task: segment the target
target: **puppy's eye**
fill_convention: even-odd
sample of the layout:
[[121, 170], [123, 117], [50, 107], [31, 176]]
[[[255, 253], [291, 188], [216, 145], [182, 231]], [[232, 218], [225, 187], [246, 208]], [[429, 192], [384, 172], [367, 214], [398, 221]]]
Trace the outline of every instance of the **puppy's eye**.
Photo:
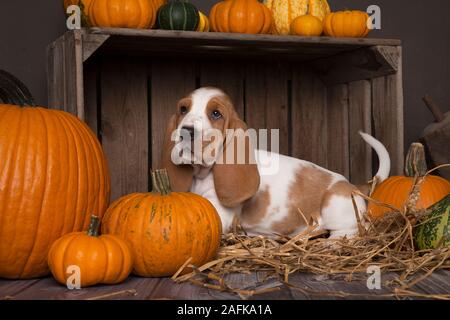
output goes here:
[[180, 109], [180, 114], [183, 115], [187, 113], [188, 112], [188, 108], [185, 106], [181, 106]]
[[212, 119], [217, 120], [221, 118], [222, 116], [222, 115], [218, 110], [214, 110], [213, 112], [212, 110], [211, 117]]

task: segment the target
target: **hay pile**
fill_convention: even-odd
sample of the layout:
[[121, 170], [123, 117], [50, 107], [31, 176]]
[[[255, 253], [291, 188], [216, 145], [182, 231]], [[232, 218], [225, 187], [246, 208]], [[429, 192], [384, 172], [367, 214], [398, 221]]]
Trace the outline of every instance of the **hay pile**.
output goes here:
[[[395, 288], [390, 296], [395, 297], [405, 296], [444, 299], [450, 299], [450, 294], [427, 296], [411, 291], [411, 287], [428, 277], [436, 270], [442, 268], [450, 268], [450, 247], [445, 247], [434, 250], [418, 251], [414, 248], [413, 228], [426, 212], [416, 212], [412, 209], [418, 197], [421, 182], [419, 177], [411, 190], [409, 200], [402, 209], [389, 207], [394, 211], [377, 220], [359, 221], [359, 236], [349, 239], [330, 240], [324, 237], [324, 233], [319, 231], [317, 224], [313, 221], [308, 222], [308, 227], [301, 233], [291, 238], [279, 236], [276, 239], [262, 236], [248, 236], [242, 231], [225, 235], [216, 260], [199, 267], [191, 265], [189, 259], [172, 278], [175, 282], [190, 282], [207, 288], [231, 292], [245, 297], [266, 292], [277, 288], [250, 291], [243, 288], [233, 288], [225, 281], [225, 276], [232, 273], [246, 273], [263, 271], [270, 276], [274, 276], [289, 287], [289, 275], [298, 272], [306, 272], [325, 275], [346, 274], [347, 281], [351, 281], [353, 274], [366, 273], [368, 266], [379, 266], [382, 272], [395, 271], [399, 273], [395, 281]], [[182, 270], [188, 266], [194, 271], [180, 276]], [[343, 292], [336, 295], [347, 296]], [[375, 201], [367, 197], [368, 201]]]

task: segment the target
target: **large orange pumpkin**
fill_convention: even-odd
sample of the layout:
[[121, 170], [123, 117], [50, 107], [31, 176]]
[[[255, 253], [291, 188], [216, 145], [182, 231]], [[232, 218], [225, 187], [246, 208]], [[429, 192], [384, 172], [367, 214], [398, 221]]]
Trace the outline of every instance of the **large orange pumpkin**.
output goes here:
[[[9, 104], [0, 104], [0, 277], [11, 278], [31, 278], [48, 274], [47, 255], [51, 244], [62, 235], [74, 231], [86, 230], [89, 225], [90, 215], [94, 214], [101, 217], [108, 206], [110, 189], [110, 181], [105, 158], [98, 140], [89, 128], [77, 118], [66, 112], [38, 107], [21, 107]], [[2, 86], [0, 103], [5, 100], [5, 96], [16, 97], [23, 95], [24, 90], [2, 87], [6, 83], [12, 84], [11, 78], [1, 72], [0, 79]], [[7, 99], [11, 104], [15, 99]]]
[[89, 18], [92, 26], [99, 27], [128, 28], [132, 28], [143, 29], [150, 28], [155, 24], [157, 7], [160, 4], [149, 0], [93, 0], [93, 1], [89, 9]]
[[68, 271], [71, 266], [75, 266], [79, 268], [80, 286], [85, 287], [97, 284], [116, 284], [125, 280], [132, 270], [133, 262], [131, 251], [125, 241], [117, 237], [110, 235], [106, 235], [98, 236], [98, 230], [100, 222], [97, 216], [92, 216], [90, 225], [87, 232], [75, 232], [67, 234], [55, 241], [51, 247], [48, 257], [48, 261], [51, 272], [57, 281], [66, 286], [68, 278], [72, 274]]
[[[413, 143], [410, 148], [406, 158], [405, 169], [406, 176], [394, 176], [387, 179], [377, 186], [371, 197], [376, 200], [402, 210], [405, 206], [410, 210], [418, 210], [425, 209], [429, 207], [442, 199], [450, 193], [450, 182], [445, 179], [438, 176], [426, 175], [427, 169], [425, 159], [425, 154], [423, 145], [419, 143]], [[368, 212], [372, 217], [377, 218], [392, 210], [369, 201]], [[410, 195], [414, 184], [415, 177], [417, 177], [417, 191], [418, 197], [410, 199]]]
[[136, 193], [125, 196], [114, 202], [107, 211], [102, 223], [102, 233], [117, 235], [128, 241], [135, 257], [134, 273], [141, 276], [155, 277], [172, 275], [192, 256], [192, 264], [200, 266], [214, 258], [220, 243], [221, 229], [221, 220], [212, 204], [201, 196], [191, 193], [171, 192], [169, 180], [166, 169], [152, 172], [153, 191], [149, 193]]
[[270, 10], [265, 6], [256, 0], [226, 0], [217, 3], [212, 7], [209, 18], [210, 22], [211, 30], [217, 32], [237, 33], [256, 34], [262, 34], [269, 33], [272, 25], [272, 16]]

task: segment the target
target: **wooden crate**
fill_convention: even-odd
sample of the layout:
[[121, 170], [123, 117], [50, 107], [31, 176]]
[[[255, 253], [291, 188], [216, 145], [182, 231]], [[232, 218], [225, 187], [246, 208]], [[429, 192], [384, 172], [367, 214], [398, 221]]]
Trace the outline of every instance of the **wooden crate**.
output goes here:
[[371, 133], [385, 144], [391, 155], [393, 174], [401, 173], [403, 166], [403, 111], [401, 42], [397, 40], [369, 39], [308, 38], [289, 36], [254, 35], [187, 32], [156, 30], [107, 29], [92, 28], [83, 30], [70, 31], [48, 47], [49, 106], [70, 112], [85, 120], [98, 136], [108, 158], [112, 179], [112, 200], [126, 193], [149, 190], [149, 168], [159, 168], [163, 135], [167, 120], [174, 111], [177, 100], [196, 88], [202, 86], [219, 86], [231, 96], [240, 115], [253, 128], [280, 128], [280, 153], [308, 160], [343, 174], [356, 184], [369, 180], [377, 166], [376, 159], [358, 134], [359, 130]]

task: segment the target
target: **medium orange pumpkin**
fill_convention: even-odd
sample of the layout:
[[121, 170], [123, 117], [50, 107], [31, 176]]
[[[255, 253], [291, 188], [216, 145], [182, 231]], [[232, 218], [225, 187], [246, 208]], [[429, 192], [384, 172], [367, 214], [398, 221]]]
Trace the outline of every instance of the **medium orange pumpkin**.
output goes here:
[[98, 236], [98, 232], [100, 221], [97, 216], [92, 216], [90, 225], [87, 232], [76, 232], [67, 234], [55, 241], [51, 247], [48, 256], [48, 263], [51, 271], [56, 280], [66, 286], [68, 278], [71, 274], [70, 267], [75, 266], [79, 268], [80, 286], [85, 287], [97, 284], [116, 284], [125, 280], [131, 272], [133, 264], [133, 260], [131, 252], [126, 242], [118, 237], [111, 235], [106, 235]]
[[237, 33], [256, 34], [262, 34], [269, 33], [272, 25], [272, 15], [269, 9], [264, 5], [256, 0], [227, 0], [216, 3], [212, 8], [209, 17], [211, 30], [217, 32]]
[[369, 18], [368, 14], [366, 12], [354, 10], [352, 11], [347, 11], [343, 11], [333, 12], [328, 14], [323, 21], [323, 26], [325, 35], [332, 37], [351, 37], [355, 38], [362, 37], [366, 37], [371, 30], [367, 27], [367, 22]]
[[156, 8], [158, 4], [154, 4], [151, 0], [93, 0], [93, 1], [89, 9], [89, 16], [92, 26], [99, 27], [128, 28], [133, 28], [142, 29], [151, 28], [155, 23], [157, 10]]
[[[413, 143], [408, 152], [405, 165], [405, 176], [394, 176], [387, 179], [377, 186], [371, 196], [374, 199], [386, 204], [388, 204], [400, 210], [406, 206], [412, 210], [418, 210], [425, 209], [429, 207], [442, 199], [450, 193], [450, 182], [445, 179], [438, 176], [426, 175], [427, 169], [426, 165], [424, 148], [422, 144], [418, 143]], [[377, 218], [392, 210], [369, 201], [368, 212], [372, 217]], [[417, 177], [418, 195], [418, 199], [412, 199], [412, 202], [408, 203], [409, 198], [414, 182], [415, 177]]]
[[[77, 118], [66, 112], [38, 107], [21, 107], [9, 104], [0, 104], [0, 277], [16, 279], [43, 276], [48, 273], [47, 256], [50, 246], [56, 239], [69, 232], [85, 230], [89, 225], [90, 213], [101, 217], [106, 209], [109, 201], [110, 183], [106, 161], [97, 138], [87, 126]], [[2, 99], [9, 93], [11, 97], [19, 97], [25, 90], [1, 87]], [[0, 83], [4, 83], [4, 74], [0, 72]], [[9, 103], [18, 103], [12, 99], [8, 99]]]
[[212, 204], [204, 198], [193, 193], [171, 192], [167, 170], [157, 170], [152, 173], [153, 191], [149, 193], [136, 193], [125, 196], [114, 202], [106, 212], [102, 225], [102, 233], [116, 235], [124, 239], [129, 243], [135, 258], [134, 273], [141, 276], [156, 277], [173, 275], [191, 256], [193, 265], [200, 266], [214, 258], [220, 243], [221, 229], [221, 220]]
[[322, 21], [318, 18], [312, 15], [304, 15], [296, 18], [292, 21], [291, 26], [291, 34], [295, 35], [304, 36], [319, 36], [323, 33]]

